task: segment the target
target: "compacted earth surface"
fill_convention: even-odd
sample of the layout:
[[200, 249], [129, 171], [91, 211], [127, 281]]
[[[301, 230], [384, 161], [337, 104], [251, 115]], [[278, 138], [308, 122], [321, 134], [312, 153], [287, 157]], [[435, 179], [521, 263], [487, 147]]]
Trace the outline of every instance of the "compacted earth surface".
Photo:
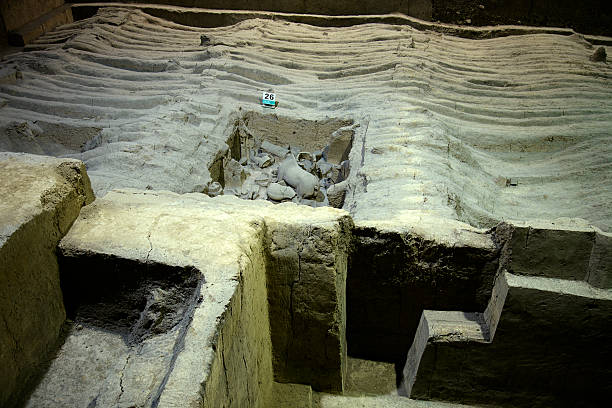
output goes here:
[[[260, 141], [250, 150], [257, 155], [268, 130], [275, 144], [286, 142], [297, 158], [300, 140], [321, 140], [309, 153], [324, 149], [337, 129], [353, 124], [351, 139], [349, 187], [344, 205], [355, 218], [384, 222], [424, 216], [461, 221], [477, 227], [491, 227], [501, 220], [580, 217], [603, 229], [611, 229], [610, 189], [604, 183], [610, 176], [610, 65], [592, 57], [598, 47], [580, 35], [529, 34], [474, 40], [414, 29], [408, 25], [366, 24], [335, 28], [266, 19], [252, 19], [217, 28], [187, 27], [153, 17], [135, 8], [101, 8], [95, 16], [56, 29], [28, 47], [28, 51], [3, 58], [0, 88], [0, 149], [83, 159], [98, 197], [114, 188], [127, 187], [184, 192], [204, 192], [212, 181], [221, 181], [212, 164], [223, 155], [239, 160], [253, 156], [247, 147], [241, 154], [228, 145], [244, 115], [257, 119], [254, 129], [239, 125], [242, 137]], [[261, 108], [262, 91], [275, 91], [279, 104], [276, 109]], [[338, 122], [338, 127], [322, 127], [319, 136], [317, 122]], [[315, 153], [310, 171], [317, 174]]]

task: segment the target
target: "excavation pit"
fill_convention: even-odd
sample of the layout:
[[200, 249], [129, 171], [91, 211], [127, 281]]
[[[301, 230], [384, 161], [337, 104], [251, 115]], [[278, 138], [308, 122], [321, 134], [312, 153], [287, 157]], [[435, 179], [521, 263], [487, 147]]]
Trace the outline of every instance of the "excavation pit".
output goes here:
[[[68, 320], [65, 326], [65, 338], [56, 357], [26, 406], [49, 407], [61, 405], [76, 406], [110, 406], [117, 402], [152, 404], [164, 386], [193, 315], [203, 280], [200, 272], [190, 267], [183, 268], [100, 255], [87, 254], [86, 256], [60, 256], [61, 282]], [[51, 390], [64, 389], [66, 393], [60, 397]], [[151, 393], [151, 388], [159, 391]]]
[[229, 127], [228, 149], [220, 151], [209, 169], [212, 181], [207, 187], [206, 191], [211, 197], [222, 194], [234, 195], [247, 200], [262, 199], [277, 203], [290, 201], [315, 207], [325, 206], [342, 207], [350, 169], [349, 155], [355, 136], [355, 130], [359, 125], [348, 119], [305, 120], [282, 117], [272, 114], [262, 114], [252, 111], [238, 116], [232, 121]]
[[186, 316], [191, 299], [200, 283], [201, 277], [198, 271], [192, 268], [173, 268], [166, 265], [142, 263], [121, 259], [98, 257], [94, 256], [85, 261], [78, 258], [61, 257], [62, 274], [61, 279], [67, 316], [78, 326], [86, 326], [120, 334], [128, 345], [136, 345], [154, 336], [172, 331]]

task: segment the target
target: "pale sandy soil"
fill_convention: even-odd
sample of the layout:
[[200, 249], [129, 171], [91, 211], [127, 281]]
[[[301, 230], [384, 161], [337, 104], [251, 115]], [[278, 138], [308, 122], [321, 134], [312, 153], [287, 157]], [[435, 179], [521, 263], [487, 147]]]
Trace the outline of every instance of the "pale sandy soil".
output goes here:
[[503, 219], [517, 220], [582, 218], [606, 231], [612, 230], [612, 130], [612, 70], [607, 63], [589, 61], [595, 49], [580, 36], [537, 34], [482, 40], [463, 39], [404, 26], [368, 24], [342, 28], [317, 27], [288, 22], [256, 19], [221, 28], [191, 28], [154, 18], [136, 10], [106, 9], [93, 18], [62, 27], [40, 39], [36, 50], [4, 57], [0, 85], [0, 149], [73, 157], [85, 161], [97, 196], [120, 186], [185, 192], [202, 191], [211, 178], [207, 169], [228, 138], [237, 115], [247, 111], [263, 111], [258, 102], [262, 90], [274, 89], [280, 103], [277, 111], [266, 111], [271, 121], [277, 116], [314, 120], [329, 118], [351, 119], [360, 124], [351, 156], [351, 186], [345, 205], [357, 223], [386, 225], [417, 224], [425, 219], [486, 228]]

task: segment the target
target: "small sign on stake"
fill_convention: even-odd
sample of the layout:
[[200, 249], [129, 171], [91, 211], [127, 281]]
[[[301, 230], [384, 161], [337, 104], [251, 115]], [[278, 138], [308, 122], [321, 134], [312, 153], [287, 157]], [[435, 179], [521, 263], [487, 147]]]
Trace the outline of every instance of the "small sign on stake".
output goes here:
[[269, 92], [263, 92], [262, 97], [262, 105], [265, 107], [274, 108], [279, 105], [277, 101], [276, 102], [276, 97], [275, 93]]

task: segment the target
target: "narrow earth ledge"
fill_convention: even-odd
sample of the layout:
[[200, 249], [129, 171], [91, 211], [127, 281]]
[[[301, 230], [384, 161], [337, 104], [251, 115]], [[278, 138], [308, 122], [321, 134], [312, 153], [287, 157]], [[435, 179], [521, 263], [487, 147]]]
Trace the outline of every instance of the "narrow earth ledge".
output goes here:
[[505, 246], [505, 251], [512, 261], [508, 270], [516, 274], [555, 278], [578, 281], [585, 281], [595, 287], [603, 289], [612, 289], [612, 234], [605, 232], [581, 219], [557, 219], [557, 220], [533, 222], [513, 222], [510, 227], [511, 237]]

